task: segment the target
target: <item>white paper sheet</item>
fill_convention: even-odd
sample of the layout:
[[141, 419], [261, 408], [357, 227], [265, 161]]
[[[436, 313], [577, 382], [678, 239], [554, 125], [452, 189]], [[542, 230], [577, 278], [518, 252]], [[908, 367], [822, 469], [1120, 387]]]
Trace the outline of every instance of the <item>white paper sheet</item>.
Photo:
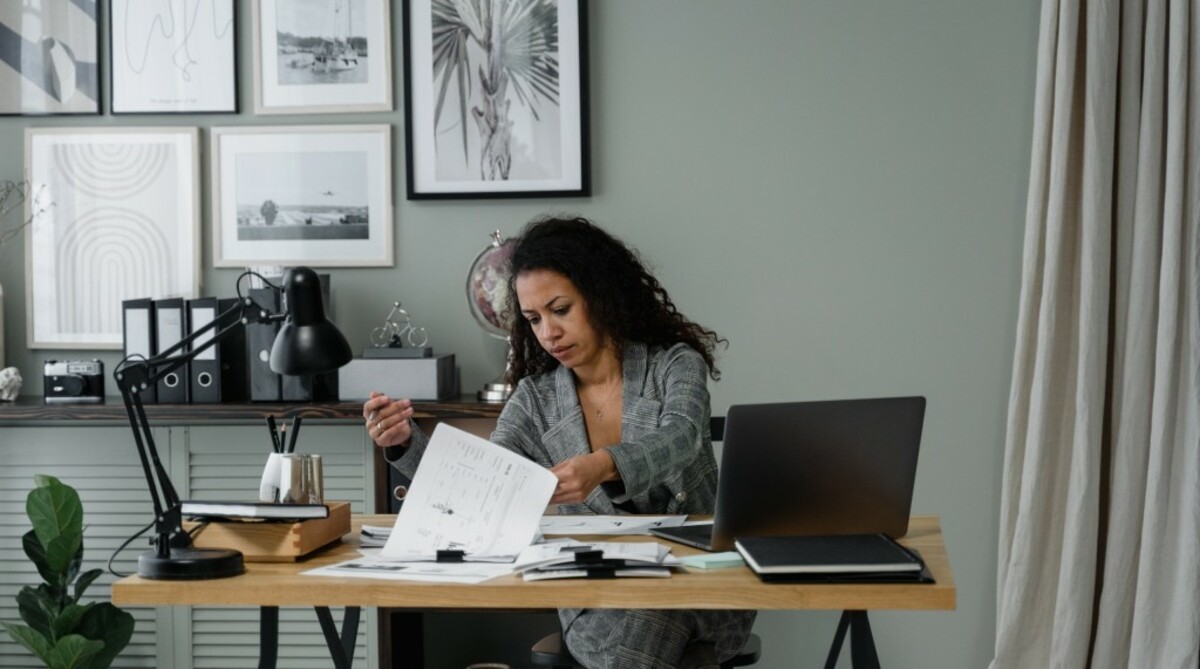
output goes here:
[[366, 578], [389, 580], [405, 580], [444, 583], [474, 584], [515, 572], [512, 564], [478, 563], [397, 562], [376, 556], [356, 559], [303, 572], [302, 575]]
[[684, 525], [687, 515], [663, 516], [619, 515], [548, 515], [542, 517], [540, 524], [541, 532], [546, 535], [648, 535], [651, 527], [671, 527]]
[[431, 437], [390, 536], [379, 557], [392, 560], [426, 559], [440, 550], [462, 550], [469, 561], [472, 556], [515, 556], [535, 539], [540, 519], [557, 485], [557, 477], [538, 464], [478, 437], [443, 423], [438, 426]]

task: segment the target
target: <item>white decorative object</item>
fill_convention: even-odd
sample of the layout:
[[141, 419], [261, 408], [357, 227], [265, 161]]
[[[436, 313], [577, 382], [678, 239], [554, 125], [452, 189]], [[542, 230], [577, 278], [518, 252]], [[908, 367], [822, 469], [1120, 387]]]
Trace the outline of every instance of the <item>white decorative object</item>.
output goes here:
[[23, 380], [17, 368], [15, 367], [8, 367], [0, 370], [0, 401], [14, 401], [22, 384]]

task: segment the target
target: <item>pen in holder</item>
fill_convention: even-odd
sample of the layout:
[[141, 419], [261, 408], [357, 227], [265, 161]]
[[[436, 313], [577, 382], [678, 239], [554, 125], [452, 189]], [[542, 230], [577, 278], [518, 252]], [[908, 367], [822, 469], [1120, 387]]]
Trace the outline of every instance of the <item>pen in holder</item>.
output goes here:
[[280, 501], [280, 493], [281, 469], [284, 453], [272, 452], [269, 456], [264, 468], [260, 483], [259, 496], [259, 501], [265, 503], [276, 503]]
[[323, 504], [323, 473], [321, 456], [314, 454], [298, 454], [290, 453], [281, 455], [279, 491], [279, 501], [286, 504]]

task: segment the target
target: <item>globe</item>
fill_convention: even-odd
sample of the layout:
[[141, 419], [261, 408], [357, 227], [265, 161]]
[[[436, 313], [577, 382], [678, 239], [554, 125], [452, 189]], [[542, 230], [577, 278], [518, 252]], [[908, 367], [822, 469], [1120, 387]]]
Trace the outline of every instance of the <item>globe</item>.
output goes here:
[[502, 339], [508, 338], [509, 324], [506, 315], [507, 288], [509, 265], [514, 244], [512, 239], [502, 241], [500, 230], [491, 233], [492, 241], [475, 259], [468, 273], [466, 291], [471, 314], [479, 325], [490, 335]]
[[[467, 274], [466, 295], [471, 314], [483, 330], [492, 337], [507, 340], [509, 335], [509, 324], [506, 306], [510, 262], [514, 245], [512, 239], [502, 240], [500, 230], [491, 232], [492, 241], [474, 260]], [[513, 387], [506, 382], [506, 372], [479, 391], [478, 398], [484, 401], [503, 401], [507, 399]]]

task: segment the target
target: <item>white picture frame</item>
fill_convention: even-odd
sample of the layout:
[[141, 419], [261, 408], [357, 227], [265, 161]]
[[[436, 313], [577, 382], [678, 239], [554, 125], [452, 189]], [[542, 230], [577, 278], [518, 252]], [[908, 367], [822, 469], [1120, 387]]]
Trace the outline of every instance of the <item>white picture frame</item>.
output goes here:
[[244, 267], [254, 265], [329, 267], [393, 266], [394, 262], [390, 124], [367, 125], [263, 126], [217, 127], [210, 132], [213, 266], [220, 267]]
[[256, 114], [346, 113], [391, 111], [393, 107], [392, 86], [390, 0], [253, 0], [254, 110]]
[[112, 114], [151, 113], [238, 113], [237, 77], [237, 24], [235, 0], [109, 0], [110, 110]]
[[34, 192], [39, 192], [39, 202], [26, 201], [26, 216], [34, 216], [26, 235], [26, 291], [28, 348], [37, 349], [122, 349], [122, 300], [141, 297], [197, 297], [200, 289], [199, 130], [193, 127], [31, 128], [25, 131], [25, 167]]

